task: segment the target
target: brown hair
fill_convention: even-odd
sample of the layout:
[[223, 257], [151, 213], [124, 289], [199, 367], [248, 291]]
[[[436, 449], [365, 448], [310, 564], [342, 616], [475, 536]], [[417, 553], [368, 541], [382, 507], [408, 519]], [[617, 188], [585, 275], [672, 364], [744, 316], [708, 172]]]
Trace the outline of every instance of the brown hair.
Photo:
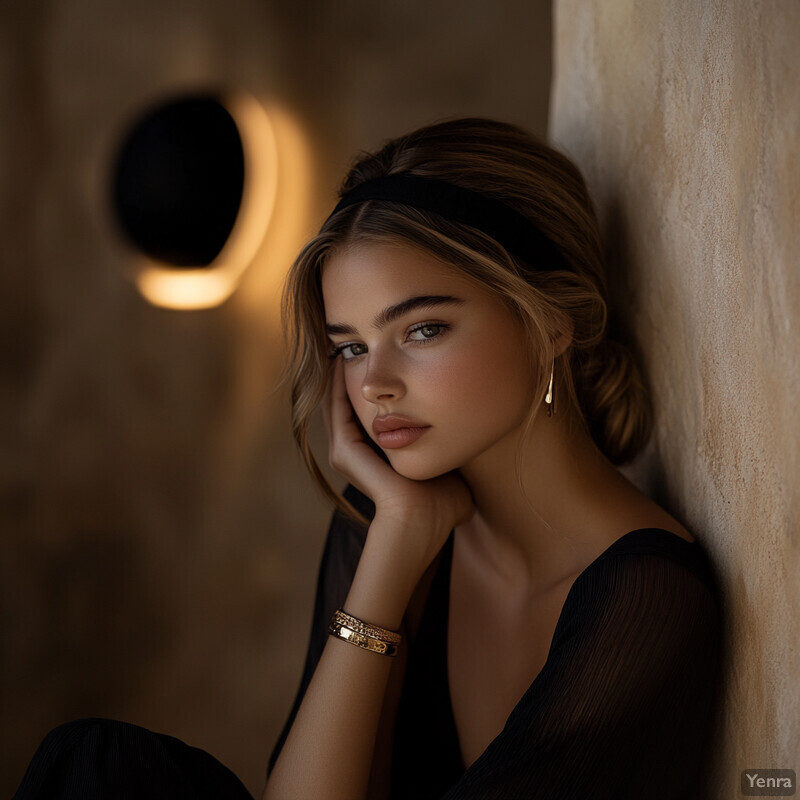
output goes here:
[[[346, 207], [331, 216], [298, 256], [290, 272], [284, 292], [284, 314], [291, 337], [290, 364], [293, 433], [311, 473], [329, 498], [351, 514], [353, 509], [329, 485], [316, 462], [308, 440], [309, 420], [323, 397], [327, 381], [330, 347], [326, 334], [320, 276], [326, 260], [334, 250], [359, 242], [403, 242], [422, 248], [497, 294], [521, 321], [528, 335], [530, 356], [541, 372], [539, 396], [543, 397], [556, 338], [567, 331], [571, 344], [555, 363], [560, 410], [567, 406], [587, 427], [597, 445], [613, 463], [622, 463], [633, 457], [649, 436], [652, 415], [647, 390], [629, 350], [606, 337], [607, 309], [602, 247], [596, 217], [581, 173], [568, 158], [516, 126], [485, 119], [460, 119], [428, 126], [388, 142], [376, 153], [363, 155], [349, 171], [341, 188], [342, 194], [367, 180], [399, 172], [446, 181], [501, 201], [529, 219], [556, 246], [561, 262], [553, 265], [524, 263], [486, 234], [433, 213], [377, 199]], [[533, 402], [530, 423], [540, 405]]]

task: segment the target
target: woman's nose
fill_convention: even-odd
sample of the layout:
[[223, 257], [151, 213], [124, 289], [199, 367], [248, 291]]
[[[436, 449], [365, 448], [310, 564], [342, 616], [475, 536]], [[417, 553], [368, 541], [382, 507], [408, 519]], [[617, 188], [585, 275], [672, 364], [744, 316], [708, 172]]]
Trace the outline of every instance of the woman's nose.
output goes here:
[[401, 398], [405, 392], [405, 387], [400, 375], [396, 359], [389, 355], [379, 355], [372, 351], [368, 354], [366, 369], [361, 386], [362, 397], [373, 403]]

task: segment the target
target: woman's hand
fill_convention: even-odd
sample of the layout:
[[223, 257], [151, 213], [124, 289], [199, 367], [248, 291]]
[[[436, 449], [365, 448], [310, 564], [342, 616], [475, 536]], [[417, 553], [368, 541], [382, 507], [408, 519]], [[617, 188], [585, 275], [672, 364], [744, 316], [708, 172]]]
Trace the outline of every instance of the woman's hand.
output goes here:
[[398, 545], [421, 575], [439, 551], [453, 528], [471, 517], [474, 509], [470, 490], [457, 472], [452, 472], [426, 481], [417, 481], [402, 476], [377, 454], [365, 439], [346, 391], [342, 359], [337, 357], [333, 363], [323, 409], [329, 442], [329, 464], [376, 504], [376, 519], [401, 532], [402, 542]]
[[[401, 630], [404, 613], [420, 578], [440, 550], [453, 527], [471, 517], [473, 506], [470, 491], [458, 474], [452, 473], [421, 482], [402, 477], [372, 449], [359, 425], [346, 391], [341, 358], [334, 360], [323, 408], [329, 439], [329, 464], [375, 502], [376, 511], [343, 609], [366, 622], [393, 630]], [[330, 636], [265, 791], [264, 800], [314, 797], [363, 798], [368, 795], [376, 741], [381, 733], [381, 716], [388, 713], [384, 734], [390, 731], [399, 695], [386, 697], [393, 662]], [[403, 659], [394, 661], [395, 677], [402, 683]]]

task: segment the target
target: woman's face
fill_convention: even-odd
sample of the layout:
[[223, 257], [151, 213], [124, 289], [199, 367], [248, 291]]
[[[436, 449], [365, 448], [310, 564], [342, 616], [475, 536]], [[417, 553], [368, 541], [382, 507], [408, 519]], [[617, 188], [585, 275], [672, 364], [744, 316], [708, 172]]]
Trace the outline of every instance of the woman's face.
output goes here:
[[366, 432], [384, 451], [394, 469], [406, 477], [422, 480], [464, 467], [500, 445], [514, 445], [534, 403], [537, 378], [527, 356], [526, 339], [521, 325], [497, 297], [421, 249], [401, 244], [358, 244], [332, 256], [323, 269], [322, 282], [326, 320], [330, 341], [344, 363], [345, 384], [352, 406]]

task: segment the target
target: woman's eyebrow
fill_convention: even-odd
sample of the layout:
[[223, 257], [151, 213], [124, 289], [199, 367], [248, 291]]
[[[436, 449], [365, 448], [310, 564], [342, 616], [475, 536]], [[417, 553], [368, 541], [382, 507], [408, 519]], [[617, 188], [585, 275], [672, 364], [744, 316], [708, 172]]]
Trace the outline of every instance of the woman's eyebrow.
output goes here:
[[[372, 323], [373, 327], [379, 330], [398, 318], [411, 311], [445, 305], [461, 305], [465, 302], [463, 299], [452, 296], [430, 295], [422, 295], [408, 298], [398, 303], [387, 307], [376, 315]], [[349, 325], [337, 323], [328, 323], [325, 330], [329, 334], [353, 335], [357, 333], [356, 329]]]

